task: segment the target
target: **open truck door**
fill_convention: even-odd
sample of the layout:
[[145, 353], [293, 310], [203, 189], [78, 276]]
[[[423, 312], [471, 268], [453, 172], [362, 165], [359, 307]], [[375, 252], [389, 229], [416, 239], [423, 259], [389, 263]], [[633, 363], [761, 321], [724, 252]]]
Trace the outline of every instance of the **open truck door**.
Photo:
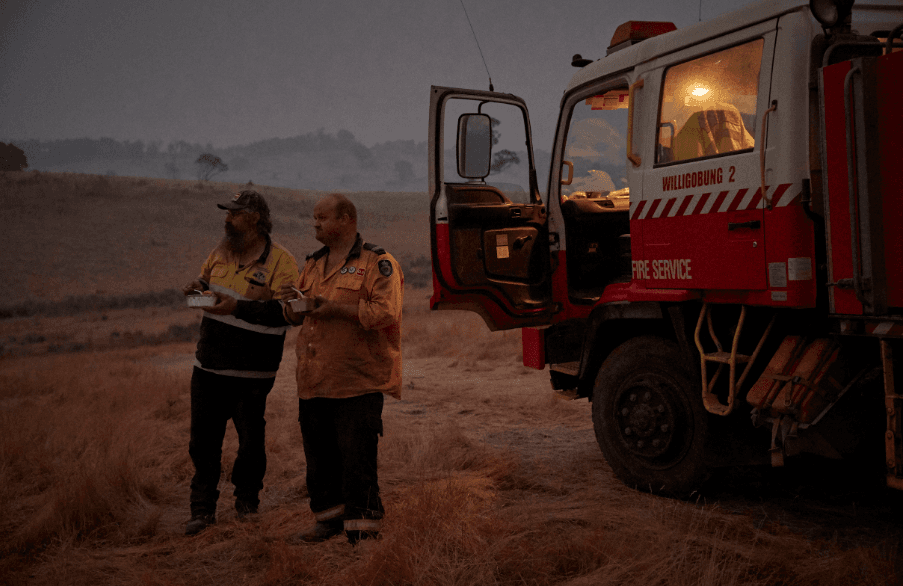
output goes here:
[[433, 292], [430, 309], [470, 310], [480, 314], [492, 331], [549, 324], [551, 316], [551, 292], [547, 209], [538, 190], [527, 107], [521, 98], [508, 94], [432, 86], [430, 99], [429, 140], [429, 178]]

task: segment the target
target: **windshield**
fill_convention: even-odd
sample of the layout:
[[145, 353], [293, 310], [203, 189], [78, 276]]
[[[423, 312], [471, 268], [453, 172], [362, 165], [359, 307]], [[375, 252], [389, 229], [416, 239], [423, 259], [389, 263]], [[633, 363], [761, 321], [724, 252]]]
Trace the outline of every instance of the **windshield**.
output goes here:
[[[574, 104], [571, 113], [563, 160], [573, 165], [573, 179], [569, 185], [561, 185], [561, 199], [572, 198], [627, 197], [626, 151], [627, 105], [627, 88], [592, 95]], [[563, 167], [562, 178], [566, 179], [569, 170]]]

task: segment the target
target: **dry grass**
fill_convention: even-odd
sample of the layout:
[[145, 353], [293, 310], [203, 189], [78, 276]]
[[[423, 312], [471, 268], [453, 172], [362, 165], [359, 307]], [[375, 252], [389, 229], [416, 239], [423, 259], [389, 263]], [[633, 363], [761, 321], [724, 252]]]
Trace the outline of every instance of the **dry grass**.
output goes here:
[[[93, 296], [101, 300], [151, 294], [179, 288], [196, 276], [204, 260], [222, 236], [224, 212], [214, 207], [248, 185], [234, 183], [173, 180], [138, 177], [110, 177], [70, 173], [41, 173], [32, 171], [0, 173], [0, 232], [5, 236], [0, 258], [6, 266], [17, 266], [9, 276], [0, 310], [15, 312], [44, 307], [49, 302]], [[423, 194], [401, 193], [348, 194], [361, 210], [360, 229], [363, 237], [386, 248], [411, 274], [412, 282], [427, 284], [422, 262], [428, 254], [428, 200]], [[273, 239], [287, 248], [299, 261], [322, 245], [313, 238], [311, 210], [323, 192], [253, 185], [268, 200], [274, 225]]]
[[522, 361], [520, 329], [490, 333], [483, 320], [475, 314], [463, 311], [430, 312], [428, 303], [431, 291], [423, 289], [406, 290], [405, 307], [405, 324], [402, 341], [406, 356], [413, 358], [444, 357], [459, 359], [463, 363], [473, 366], [476, 362], [482, 360], [491, 363]]
[[30, 553], [53, 544], [79, 539], [106, 539], [131, 540], [154, 534], [168, 483], [185, 481], [188, 461], [179, 454], [177, 432], [184, 426], [188, 405], [179, 389], [185, 383], [172, 375], [162, 375], [137, 357], [119, 356], [112, 362], [101, 356], [70, 355], [4, 365], [1, 396], [3, 402], [0, 471], [5, 479], [0, 494], [5, 517], [0, 528], [12, 549]]
[[[763, 524], [748, 515], [730, 513], [714, 505], [683, 503], [638, 493], [621, 486], [611, 475], [586, 430], [586, 404], [551, 399], [542, 372], [531, 378], [516, 366], [497, 375], [506, 379], [524, 375], [529, 384], [498, 385], [499, 396], [491, 388], [418, 381], [401, 402], [386, 403], [386, 436], [381, 443], [381, 480], [388, 511], [382, 539], [353, 548], [339, 539], [312, 546], [287, 546], [283, 539], [312, 521], [304, 498], [303, 463], [291, 389], [291, 360], [287, 360], [268, 406], [268, 468], [260, 521], [240, 524], [229, 511], [228, 475], [235, 447], [234, 433], [227, 434], [219, 524], [193, 539], [180, 535], [187, 516], [187, 487], [192, 470], [187, 454], [187, 373], [180, 366], [191, 345], [172, 348], [64, 355], [3, 360], [0, 378], [0, 478], [0, 583], [69, 584], [267, 584], [470, 585], [533, 584], [610, 585], [886, 584], [892, 580], [894, 553], [871, 547], [842, 547], [830, 541], [812, 540], [777, 523]], [[470, 376], [489, 377], [483, 351], [514, 363], [518, 351], [510, 339], [491, 334], [465, 319], [421, 311], [416, 292], [405, 312], [406, 365], [414, 370], [445, 369], [450, 361], [471, 364]], [[555, 442], [554, 431], [581, 441], [561, 441], [550, 454], [524, 440], [546, 437]]]

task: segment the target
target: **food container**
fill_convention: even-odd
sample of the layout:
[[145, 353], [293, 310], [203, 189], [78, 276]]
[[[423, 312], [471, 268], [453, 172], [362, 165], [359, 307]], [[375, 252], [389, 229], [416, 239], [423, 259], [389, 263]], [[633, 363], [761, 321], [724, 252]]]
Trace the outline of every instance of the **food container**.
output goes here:
[[308, 297], [299, 298], [290, 300], [288, 302], [292, 310], [296, 313], [302, 313], [312, 311], [315, 307], [315, 299]]
[[186, 296], [188, 307], [211, 307], [216, 305], [217, 299], [215, 295], [211, 294], [197, 294]]

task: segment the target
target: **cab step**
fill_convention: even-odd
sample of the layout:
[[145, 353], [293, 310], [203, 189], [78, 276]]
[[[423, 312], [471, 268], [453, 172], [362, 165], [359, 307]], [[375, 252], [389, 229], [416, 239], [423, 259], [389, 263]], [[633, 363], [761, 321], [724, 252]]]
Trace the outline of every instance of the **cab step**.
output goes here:
[[552, 364], [549, 365], [550, 369], [551, 370], [565, 374], [575, 377], [579, 375], [580, 361], [575, 361], [571, 362]]

